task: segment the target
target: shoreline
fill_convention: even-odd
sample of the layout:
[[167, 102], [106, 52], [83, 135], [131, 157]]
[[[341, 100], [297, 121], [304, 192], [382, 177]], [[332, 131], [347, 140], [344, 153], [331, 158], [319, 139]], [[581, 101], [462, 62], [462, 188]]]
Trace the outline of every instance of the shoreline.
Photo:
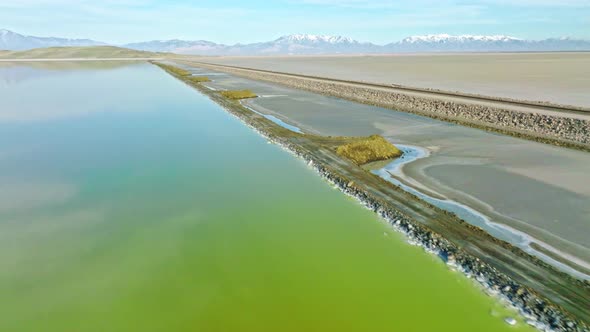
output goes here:
[[199, 65], [207, 65], [223, 67], [230, 69], [238, 69], [273, 74], [297, 77], [321, 80], [332, 81], [338, 83], [347, 83], [363, 85], [371, 87], [388, 88], [403, 90], [410, 92], [421, 92], [451, 97], [462, 97], [468, 99], [483, 101], [511, 103], [538, 108], [553, 108], [556, 112], [563, 111], [575, 113], [578, 112], [582, 114], [590, 112], [590, 107], [545, 101], [522, 99], [488, 95], [458, 91], [453, 91], [434, 88], [428, 88], [392, 83], [387, 83], [373, 82], [362, 80], [357, 81], [337, 78], [294, 73], [295, 72], [285, 72], [254, 68], [214, 63], [200, 62], [188, 59], [179, 59], [180, 61], [193, 62]]
[[82, 62], [105, 61], [159, 61], [166, 60], [163, 58], [54, 58], [32, 59], [6, 59], [0, 58], [0, 62]]
[[[490, 217], [483, 213], [453, 200], [442, 197], [434, 197], [440, 193], [435, 192], [425, 191], [407, 178], [403, 171], [404, 166], [418, 159], [427, 158], [430, 154], [425, 148], [400, 144], [394, 144], [398, 147], [409, 157], [406, 160], [398, 159], [380, 168], [372, 170], [371, 172], [436, 206], [450, 211], [456, 214], [463, 219], [475, 226], [480, 227], [502, 240], [510, 242], [519, 247], [526, 252], [534, 255], [554, 266], [583, 280], [590, 280], [590, 275], [572, 267], [563, 261], [568, 261], [565, 254], [548, 244], [528, 234], [503, 224], [492, 221]], [[570, 262], [579, 266], [579, 264], [576, 260]]]
[[[509, 244], [494, 238], [479, 228], [470, 225], [451, 214], [419, 200], [416, 196], [407, 193], [378, 177], [341, 159], [321, 142], [329, 143], [329, 139], [320, 137], [314, 139], [311, 135], [303, 135], [292, 132], [249, 110], [238, 103], [229, 101], [200, 85], [191, 83], [169, 72], [173, 76], [207, 96], [269, 141], [282, 147], [302, 159], [322, 177], [344, 193], [355, 198], [364, 206], [373, 211], [399, 231], [405, 234], [410, 241], [437, 255], [449, 265], [455, 265], [457, 269], [508, 301], [520, 310], [521, 315], [527, 319], [529, 324], [541, 330], [570, 331], [589, 331], [585, 321], [585, 302], [590, 301], [584, 293], [580, 294], [582, 303], [570, 303], [571, 312], [545, 300], [545, 296], [552, 294], [560, 299], [559, 303], [572, 301], [565, 295], [574, 287], [585, 292], [590, 292], [590, 285], [555, 270], [546, 264], [514, 247]], [[425, 220], [420, 222], [407, 215], [410, 211], [407, 206], [423, 206], [438, 214], [440, 219], [435, 223]], [[478, 238], [486, 243], [477, 243], [480, 249], [498, 257], [479, 259], [466, 243], [459, 241], [467, 234], [473, 236], [475, 242]], [[563, 285], [553, 285], [551, 291], [543, 296], [532, 285], [543, 286], [539, 283], [560, 281]], [[433, 227], [443, 231], [445, 226], [451, 228], [446, 231], [447, 237], [455, 232], [462, 233], [448, 238], [436, 231]], [[550, 281], [533, 274], [542, 271], [555, 280]], [[515, 266], [503, 263], [508, 258]], [[404, 198], [404, 204], [400, 206], [399, 198]], [[524, 272], [531, 274], [527, 277], [520, 276]], [[378, 188], [378, 193], [368, 188]], [[577, 320], [569, 315], [578, 316]], [[531, 267], [536, 271], [528, 271]]]
[[299, 127], [289, 124], [278, 118], [274, 116], [261, 113], [257, 111], [253, 108], [247, 105], [244, 101], [240, 101], [240, 104], [244, 107], [251, 111], [264, 117], [278, 125], [284, 128], [300, 134], [304, 134], [304, 132]]
[[[368, 54], [328, 54], [280, 56], [254, 56], [188, 57], [194, 61], [286, 73], [371, 83], [429, 90], [469, 96], [537, 103], [544, 102], [550, 104], [590, 110], [590, 99], [577, 94], [585, 92], [590, 85], [583, 78], [587, 71], [575, 69], [580, 66], [584, 67], [590, 59], [590, 52], [439, 52], [427, 53], [385, 54], [381, 56]], [[574, 90], [569, 89], [571, 78], [576, 82]], [[543, 78], [550, 79], [551, 83], [546, 82]], [[499, 73], [506, 70], [506, 74]]]
[[[366, 104], [420, 115], [443, 121], [543, 143], [590, 152], [590, 120], [586, 120], [588, 112], [572, 109], [571, 113], [584, 113], [585, 119], [568, 117], [568, 113], [556, 111], [548, 113], [552, 108], [567, 107], [559, 105], [548, 105], [506, 100], [489, 100], [483, 97], [465, 96], [446, 97], [442, 95], [436, 97], [437, 91], [374, 84], [317, 77], [222, 65], [180, 59], [179, 62], [257, 80], [264, 81]], [[530, 108], [527, 112], [515, 110], [515, 108]], [[481, 99], [481, 102], [463, 100], [466, 99]], [[540, 109], [546, 109], [546, 114]]]

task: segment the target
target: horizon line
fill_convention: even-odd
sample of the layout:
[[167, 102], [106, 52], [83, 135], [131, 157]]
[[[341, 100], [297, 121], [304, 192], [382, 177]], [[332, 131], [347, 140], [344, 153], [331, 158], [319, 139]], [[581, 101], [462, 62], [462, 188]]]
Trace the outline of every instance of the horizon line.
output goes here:
[[413, 37], [474, 37], [506, 37], [514, 39], [516, 41], [532, 41], [561, 40], [584, 41], [590, 41], [590, 38], [580, 38], [569, 36], [550, 36], [539, 39], [531, 39], [521, 38], [513, 35], [505, 34], [457, 34], [439, 33], [423, 34], [409, 35], [396, 41], [391, 41], [385, 44], [351, 38], [344, 35], [336, 34], [322, 34], [298, 33], [284, 34], [272, 39], [242, 44], [241, 42], [233, 43], [220, 43], [206, 39], [183, 39], [179, 38], [159, 39], [153, 39], [121, 43], [115, 43], [98, 40], [86, 37], [61, 37], [54, 35], [49, 35], [43, 36], [26, 34], [5, 28], [0, 28], [0, 31], [6, 31], [26, 37], [41, 38], [56, 38], [74, 40], [87, 40], [113, 46], [122, 46], [130, 44], [149, 42], [185, 41], [191, 42], [198, 41], [204, 41], [214, 43], [218, 45], [229, 46], [253, 44], [279, 40], [283, 38], [295, 36], [305, 36], [345, 38], [357, 43], [372, 44], [378, 46], [385, 46], [394, 43], [398, 43]]

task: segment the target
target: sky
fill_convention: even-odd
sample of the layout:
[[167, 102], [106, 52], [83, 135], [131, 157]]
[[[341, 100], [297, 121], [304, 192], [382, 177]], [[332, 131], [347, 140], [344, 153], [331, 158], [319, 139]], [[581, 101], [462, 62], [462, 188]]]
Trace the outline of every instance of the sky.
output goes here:
[[226, 44], [255, 42], [275, 39], [283, 35], [299, 33], [341, 35], [359, 40], [383, 44], [414, 35], [447, 33], [452, 34], [502, 34], [528, 39], [543, 39], [549, 37], [568, 37], [590, 39], [590, 0], [477, 0], [473, 1], [453, 0], [413, 0], [409, 1], [379, 0], [286, 0], [270, 1], [207, 0], [201, 1], [171, 0], [0, 0], [0, 27], [27, 35], [78, 38], [88, 38], [111, 43], [123, 43], [159, 39], [173, 39], [208, 40]]

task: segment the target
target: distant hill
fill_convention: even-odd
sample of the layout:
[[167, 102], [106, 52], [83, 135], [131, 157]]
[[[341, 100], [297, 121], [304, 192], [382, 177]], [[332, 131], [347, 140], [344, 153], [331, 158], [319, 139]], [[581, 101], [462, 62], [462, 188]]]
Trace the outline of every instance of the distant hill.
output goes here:
[[0, 50], [10, 50], [14, 51], [25, 50], [48, 47], [55, 47], [59, 46], [63, 47], [68, 46], [90, 46], [107, 45], [104, 43], [87, 39], [72, 39], [52, 37], [42, 37], [28, 36], [4, 29], [0, 29]]
[[197, 50], [207, 52], [212, 51], [216, 52], [222, 49], [225, 46], [218, 44], [202, 40], [192, 41], [174, 39], [172, 40], [157, 40], [126, 44], [122, 46], [126, 48], [154, 52], [177, 52], [180, 50]]
[[566, 38], [538, 40], [525, 40], [509, 36], [488, 36], [466, 35], [455, 36], [442, 34], [438, 35], [412, 36], [399, 41], [384, 45], [378, 45], [366, 42], [360, 42], [346, 37], [338, 36], [310, 35], [294, 35], [284, 36], [272, 41], [247, 44], [226, 45], [202, 40], [194, 41], [171, 40], [167, 41], [155, 41], [140, 43], [128, 44], [124, 47], [142, 50], [171, 52], [181, 54], [220, 55], [296, 55], [339, 54], [373, 54], [422, 52], [426, 53], [443, 52], [519, 52], [542, 51], [590, 51], [590, 41]]
[[128, 44], [123, 46], [134, 49], [157, 51], [166, 51], [181, 54], [218, 55], [272, 55], [295, 54], [335, 54], [368, 53], [378, 53], [382, 47], [374, 44], [361, 42], [342, 36], [312, 35], [306, 34], [295, 34], [281, 37], [271, 41], [246, 44], [225, 45], [203, 40], [195, 41], [169, 40], [165, 40]]
[[[125, 44], [124, 48], [150, 52], [167, 52], [180, 54], [217, 55], [307, 55], [330, 54], [374, 54], [399, 53], [468, 52], [503, 52], [556, 51], [590, 51], [590, 41], [570, 38], [555, 38], [540, 40], [527, 40], [505, 35], [450, 35], [444, 34], [413, 36], [384, 45], [358, 41], [347, 37], [337, 36], [302, 34], [295, 34], [281, 37], [275, 40], [244, 44], [226, 45], [204, 40], [156, 40]], [[44, 47], [69, 46], [90, 46], [105, 45], [104, 43], [86, 39], [67, 39], [63, 38], [26, 36], [7, 30], [0, 30], [0, 50], [4, 49], [14, 51], [34, 49]]]
[[151, 58], [164, 56], [165, 54], [134, 50], [112, 46], [89, 46], [87, 47], [54, 47], [34, 49], [25, 51], [20, 51], [0, 52], [0, 59], [49, 59], [72, 58], [87, 58], [91, 59], [112, 58]]

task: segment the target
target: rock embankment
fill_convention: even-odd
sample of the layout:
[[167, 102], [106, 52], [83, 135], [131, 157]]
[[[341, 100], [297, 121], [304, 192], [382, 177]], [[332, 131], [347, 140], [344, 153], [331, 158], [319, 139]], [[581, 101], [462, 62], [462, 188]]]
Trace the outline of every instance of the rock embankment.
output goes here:
[[356, 199], [368, 209], [378, 214], [398, 231], [406, 235], [410, 243], [421, 246], [427, 251], [438, 256], [449, 265], [475, 280], [492, 294], [504, 299], [520, 311], [527, 323], [541, 331], [590, 332], [587, 325], [583, 322], [573, 319], [560, 308], [549, 302], [532, 290], [519, 284], [512, 279], [478, 258], [466, 253], [456, 245], [412, 219], [386, 202], [374, 197], [370, 192], [360, 188], [351, 179], [335, 170], [324, 162], [321, 158], [302, 148], [297, 144], [286, 138], [268, 132], [255, 121], [236, 110], [234, 105], [225, 103], [213, 97], [219, 104], [254, 130], [271, 142], [284, 148], [305, 161], [322, 177], [344, 193]]
[[[564, 314], [561, 310], [536, 295], [533, 291], [521, 286], [489, 265], [476, 258], [466, 254], [459, 248], [442, 237], [408, 218], [403, 213], [391, 208], [385, 203], [374, 198], [368, 193], [357, 188], [345, 178], [333, 172], [309, 155], [298, 153], [299, 156], [305, 159], [326, 179], [345, 193], [359, 200], [364, 206], [378, 214], [396, 229], [406, 235], [411, 243], [421, 246], [427, 251], [437, 255], [448, 264], [458, 269], [470, 278], [473, 278], [493, 294], [497, 295], [507, 300], [522, 313], [528, 324], [542, 331], [589, 331], [583, 323], [577, 322]], [[293, 150], [293, 145], [289, 149]]]
[[368, 209], [376, 213], [396, 229], [406, 235], [410, 243], [421, 246], [427, 251], [438, 256], [449, 265], [475, 280], [492, 294], [506, 300], [513, 306], [518, 309], [528, 324], [542, 331], [590, 332], [587, 325], [582, 322], [573, 319], [560, 308], [548, 302], [531, 289], [524, 287], [496, 269], [478, 258], [467, 254], [457, 246], [443, 237], [413, 220], [386, 202], [374, 197], [371, 193], [359, 188], [347, 177], [334, 170], [321, 159], [287, 139], [267, 132], [250, 119], [226, 104], [220, 103], [224, 108], [244, 122], [250, 127], [273, 143], [281, 146], [305, 161], [325, 179], [344, 193], [355, 198]]
[[438, 256], [449, 265], [465, 274], [468, 278], [473, 278], [491, 294], [506, 300], [514, 307], [518, 309], [528, 324], [542, 331], [590, 332], [589, 328], [583, 322], [577, 321], [565, 314], [562, 309], [548, 302], [532, 290], [519, 284], [493, 267], [478, 258], [467, 254], [457, 246], [443, 237], [411, 219], [403, 213], [392, 207], [386, 202], [375, 197], [369, 192], [358, 187], [348, 178], [333, 169], [319, 158], [286, 139], [263, 131], [247, 119], [237, 113], [231, 112], [271, 142], [281, 146], [304, 160], [325, 179], [344, 193], [358, 200], [368, 209], [378, 214], [398, 231], [406, 235], [410, 243], [420, 246], [429, 252]]
[[470, 103], [458, 103], [458, 102], [406, 94], [388, 90], [317, 79], [257, 71], [253, 70], [205, 64], [199, 64], [199, 66], [253, 79], [266, 81], [327, 95], [333, 96], [372, 105], [423, 115], [442, 120], [493, 131], [552, 144], [590, 150], [590, 121], [562, 116], [523, 112]]
[[547, 300], [532, 289], [517, 282], [491, 265], [468, 253], [464, 249], [422, 224], [414, 220], [388, 201], [380, 198], [372, 190], [364, 189], [362, 185], [356, 185], [353, 178], [345, 174], [346, 170], [337, 169], [322, 153], [317, 153], [317, 149], [305, 148], [300, 142], [299, 138], [288, 137], [278, 134], [258, 117], [237, 103], [197, 85], [193, 85], [232, 114], [273, 143], [277, 144], [303, 159], [325, 179], [346, 194], [357, 199], [367, 208], [373, 211], [386, 220], [397, 230], [404, 233], [412, 244], [419, 245], [429, 252], [437, 255], [449, 265], [476, 280], [487, 289], [489, 293], [499, 296], [518, 308], [529, 324], [542, 331], [590, 332], [586, 322], [574, 318], [561, 307]]

